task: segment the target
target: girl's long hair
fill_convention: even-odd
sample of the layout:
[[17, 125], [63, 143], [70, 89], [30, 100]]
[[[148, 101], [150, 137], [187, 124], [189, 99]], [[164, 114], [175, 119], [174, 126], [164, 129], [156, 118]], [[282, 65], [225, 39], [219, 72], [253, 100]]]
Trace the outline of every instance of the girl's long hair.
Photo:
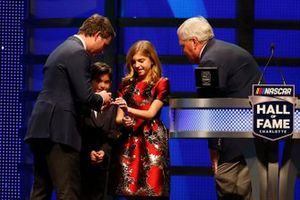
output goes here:
[[133, 44], [129, 50], [126, 57], [126, 65], [127, 73], [123, 79], [121, 84], [123, 89], [124, 88], [128, 88], [131, 83], [135, 81], [138, 77], [137, 73], [135, 71], [132, 65], [133, 56], [138, 53], [140, 53], [144, 56], [149, 57], [152, 62], [153, 63], [149, 72], [150, 74], [147, 75], [149, 79], [148, 80], [151, 85], [156, 83], [161, 77], [161, 64], [156, 51], [154, 47], [151, 43], [151, 42], [144, 40], [140, 40]]

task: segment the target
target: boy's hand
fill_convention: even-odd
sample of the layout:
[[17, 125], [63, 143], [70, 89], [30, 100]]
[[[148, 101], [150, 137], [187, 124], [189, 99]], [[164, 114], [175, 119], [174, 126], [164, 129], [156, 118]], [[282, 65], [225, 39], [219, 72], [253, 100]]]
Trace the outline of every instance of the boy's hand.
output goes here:
[[92, 150], [90, 154], [91, 162], [94, 163], [98, 163], [102, 162], [104, 158], [105, 152], [102, 150], [97, 151], [93, 150], [93, 152]]

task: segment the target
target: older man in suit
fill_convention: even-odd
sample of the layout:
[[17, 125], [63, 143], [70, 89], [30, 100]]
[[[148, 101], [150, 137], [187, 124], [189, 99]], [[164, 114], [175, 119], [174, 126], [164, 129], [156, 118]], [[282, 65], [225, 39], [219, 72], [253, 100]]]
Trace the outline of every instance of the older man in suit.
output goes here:
[[[257, 83], [260, 76], [260, 71], [256, 62], [252, 56], [247, 51], [236, 45], [219, 40], [214, 39], [214, 33], [212, 28], [205, 18], [201, 17], [194, 17], [186, 20], [178, 29], [177, 33], [179, 40], [179, 44], [190, 62], [199, 64], [199, 67], [217, 67], [219, 75], [219, 97], [247, 98], [251, 93], [252, 84]], [[230, 139], [210, 139], [209, 146], [211, 155], [212, 167], [215, 175], [218, 197], [218, 199], [251, 199], [251, 185], [248, 168], [241, 152], [237, 145]]]
[[91, 66], [92, 56], [102, 52], [105, 47], [110, 44], [115, 34], [112, 26], [109, 20], [105, 17], [95, 14], [84, 21], [77, 34], [70, 37], [55, 49], [49, 56], [44, 66], [43, 71], [44, 75], [43, 88], [38, 97], [36, 103], [29, 120], [25, 141], [29, 144], [34, 156], [34, 181], [30, 198], [33, 200], [44, 199], [50, 199], [53, 189], [56, 193], [57, 199], [64, 200], [73, 200], [80, 199], [80, 157], [81, 141], [79, 117], [79, 108], [84, 105], [98, 111], [104, 106], [110, 104], [111, 100], [111, 94], [104, 91], [95, 94], [90, 85], [90, 80], [89, 67]]

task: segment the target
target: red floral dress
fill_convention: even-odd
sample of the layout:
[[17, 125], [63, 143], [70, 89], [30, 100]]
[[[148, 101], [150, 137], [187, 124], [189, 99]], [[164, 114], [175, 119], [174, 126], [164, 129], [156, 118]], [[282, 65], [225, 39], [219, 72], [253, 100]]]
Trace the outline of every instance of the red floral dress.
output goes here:
[[[135, 124], [131, 132], [126, 137], [120, 148], [120, 176], [116, 191], [117, 196], [118, 195], [152, 196], [168, 196], [169, 190], [169, 171], [168, 136], [167, 130], [162, 122], [159, 118], [160, 111], [152, 120], [135, 119]], [[156, 99], [158, 99], [165, 103], [168, 103], [169, 87], [169, 82], [167, 78], [161, 78], [156, 84], [151, 85], [145, 82], [139, 82], [133, 83], [125, 92], [121, 87], [120, 94], [126, 101], [129, 107], [131, 107], [143, 110], [148, 110], [152, 102]]]

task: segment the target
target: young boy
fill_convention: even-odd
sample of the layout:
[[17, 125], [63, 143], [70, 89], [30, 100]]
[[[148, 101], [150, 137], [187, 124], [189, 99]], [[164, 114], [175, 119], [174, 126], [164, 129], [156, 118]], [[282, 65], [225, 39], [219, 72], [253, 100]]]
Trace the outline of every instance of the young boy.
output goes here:
[[[113, 105], [103, 108], [101, 112], [97, 112], [93, 110], [87, 109], [84, 110], [83, 119], [82, 150], [81, 162], [82, 184], [82, 199], [87, 200], [96, 200], [107, 199], [106, 195], [109, 171], [111, 156], [112, 144], [118, 139], [119, 133], [117, 130], [115, 122], [117, 107]], [[112, 84], [112, 68], [105, 63], [97, 62], [92, 65], [91, 71], [92, 89], [96, 92], [100, 92], [104, 90], [109, 91]]]

